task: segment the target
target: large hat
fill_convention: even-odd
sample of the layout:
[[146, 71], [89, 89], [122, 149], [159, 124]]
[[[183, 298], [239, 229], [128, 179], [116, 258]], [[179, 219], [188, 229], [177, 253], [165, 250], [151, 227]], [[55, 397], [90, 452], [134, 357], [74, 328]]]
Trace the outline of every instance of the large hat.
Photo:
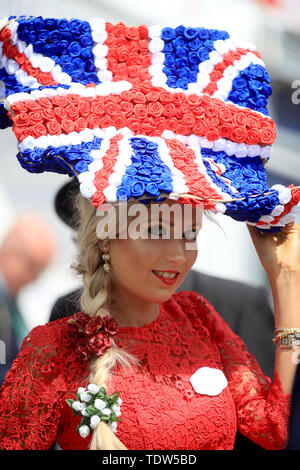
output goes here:
[[78, 178], [81, 193], [97, 208], [101, 203], [146, 197], [145, 202], [152, 200], [161, 201], [166, 197], [185, 203], [198, 204], [231, 217], [255, 225], [262, 231], [278, 231], [287, 223], [293, 220], [300, 205], [300, 189], [278, 185], [269, 188], [266, 181], [265, 165], [271, 154], [271, 147], [275, 139], [275, 125], [268, 112], [267, 101], [271, 92], [270, 79], [260, 55], [252, 44], [234, 40], [226, 31], [205, 28], [144, 26], [128, 27], [121, 23], [113, 25], [100, 19], [88, 21], [21, 16], [2, 19], [0, 38], [2, 43], [0, 78], [5, 84], [5, 97], [1, 112], [1, 128], [12, 126], [18, 141], [18, 159], [22, 167], [33, 173], [52, 171]]

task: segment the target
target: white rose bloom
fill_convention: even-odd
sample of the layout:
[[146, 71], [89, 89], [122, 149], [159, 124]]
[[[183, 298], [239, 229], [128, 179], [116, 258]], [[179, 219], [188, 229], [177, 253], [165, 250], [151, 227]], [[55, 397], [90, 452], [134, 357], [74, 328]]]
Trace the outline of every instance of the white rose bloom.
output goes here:
[[115, 433], [117, 429], [117, 422], [112, 422], [114, 423], [110, 423], [108, 424], [110, 428], [112, 431], [113, 432]]
[[116, 415], [116, 416], [120, 416], [121, 412], [120, 411], [120, 406], [116, 405], [113, 405], [112, 410]]
[[271, 213], [272, 216], [276, 217], [280, 215], [281, 215], [284, 210], [284, 206], [282, 205], [277, 205], [273, 210]]
[[94, 403], [94, 407], [98, 409], [99, 410], [103, 410], [106, 406], [106, 402], [100, 399], [96, 399]]
[[97, 427], [101, 420], [99, 416], [95, 415], [93, 415], [90, 419], [90, 426], [93, 430]]
[[120, 406], [122, 403], [122, 399], [120, 398], [119, 397], [117, 401]]
[[102, 408], [102, 413], [106, 415], [110, 415], [111, 414], [111, 410], [108, 408], [104, 408], [103, 410]]
[[79, 433], [82, 438], [86, 438], [89, 434], [90, 432], [90, 428], [86, 425], [84, 425], [79, 427]]
[[88, 386], [88, 390], [91, 394], [95, 395], [99, 392], [100, 388], [100, 387], [95, 384], [89, 384]]
[[150, 52], [154, 53], [158, 53], [162, 51], [164, 47], [164, 41], [158, 37], [156, 37], [152, 39], [149, 44], [149, 48]]
[[80, 397], [81, 401], [88, 402], [92, 399], [91, 393], [90, 395], [88, 392], [84, 392], [82, 393], [81, 393]]
[[74, 401], [72, 405], [72, 408], [76, 411], [82, 411], [85, 407], [86, 406], [82, 403], [78, 401]]

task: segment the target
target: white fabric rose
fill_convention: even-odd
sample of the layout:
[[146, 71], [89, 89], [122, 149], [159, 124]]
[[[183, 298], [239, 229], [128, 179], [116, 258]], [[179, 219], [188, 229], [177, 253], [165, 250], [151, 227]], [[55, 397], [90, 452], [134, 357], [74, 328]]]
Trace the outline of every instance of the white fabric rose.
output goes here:
[[164, 41], [158, 37], [156, 37], [152, 39], [149, 44], [149, 48], [150, 52], [154, 53], [158, 53], [162, 51], [164, 47]]
[[85, 408], [85, 404], [78, 401], [74, 401], [72, 405], [72, 408], [76, 411], [81, 411]]
[[88, 386], [88, 390], [92, 395], [96, 395], [99, 392], [100, 388], [100, 387], [95, 384], [89, 384]]
[[92, 395], [91, 394], [87, 392], [84, 392], [80, 394], [80, 398], [82, 402], [88, 402], [92, 399]]
[[90, 433], [90, 429], [87, 425], [83, 425], [79, 427], [79, 433], [82, 438], [86, 438]]
[[94, 403], [94, 407], [97, 409], [101, 411], [101, 410], [105, 409], [106, 405], [106, 402], [100, 399], [96, 399]]
[[109, 408], [105, 408], [101, 410], [103, 414], [107, 415], [107, 416], [111, 414], [112, 412]]
[[278, 184], [272, 186], [272, 189], [274, 189], [278, 191], [279, 202], [284, 205], [289, 203], [291, 199], [292, 196], [291, 191], [290, 189], [285, 187], [285, 186]]
[[120, 411], [120, 406], [116, 405], [113, 405], [112, 407], [112, 411], [117, 415], [115, 416], [120, 416], [121, 412]]
[[93, 430], [97, 427], [101, 420], [99, 416], [95, 415], [93, 415], [90, 419], [90, 426]]
[[117, 422], [112, 422], [114, 423], [109, 423], [109, 426], [112, 431], [113, 432], [115, 433], [117, 429]]

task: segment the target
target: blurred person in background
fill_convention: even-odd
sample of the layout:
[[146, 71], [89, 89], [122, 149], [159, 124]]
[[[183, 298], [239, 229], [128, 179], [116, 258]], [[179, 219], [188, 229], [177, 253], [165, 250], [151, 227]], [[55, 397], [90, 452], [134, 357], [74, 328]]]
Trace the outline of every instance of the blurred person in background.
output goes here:
[[18, 352], [22, 342], [29, 330], [26, 321], [18, 304], [18, 296], [22, 289], [37, 279], [39, 275], [49, 264], [54, 257], [55, 249], [55, 241], [52, 232], [45, 222], [37, 215], [30, 213], [26, 213], [17, 218], [6, 235], [0, 247], [0, 338], [3, 342], [5, 346], [5, 363], [0, 363], [0, 383], [2, 384], [5, 376]]

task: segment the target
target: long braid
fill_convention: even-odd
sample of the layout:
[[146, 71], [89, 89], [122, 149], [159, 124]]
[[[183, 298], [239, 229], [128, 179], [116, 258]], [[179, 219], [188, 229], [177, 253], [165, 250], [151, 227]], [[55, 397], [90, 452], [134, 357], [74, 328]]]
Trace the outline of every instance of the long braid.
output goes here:
[[[110, 297], [111, 285], [111, 272], [105, 273], [102, 266], [102, 255], [106, 246], [106, 240], [102, 241], [100, 249], [100, 241], [96, 233], [97, 218], [96, 217], [96, 210], [87, 199], [83, 198], [79, 193], [76, 204], [78, 206], [80, 217], [77, 239], [79, 251], [78, 256], [78, 262], [73, 264], [72, 268], [76, 270], [78, 274], [82, 275], [84, 286], [84, 290], [81, 297], [81, 308], [92, 317], [98, 315], [102, 317], [107, 315], [111, 317], [109, 307], [113, 304]], [[91, 361], [89, 382], [100, 386], [105, 386], [110, 377], [110, 371], [118, 364], [124, 367], [129, 367], [138, 362], [135, 358], [126, 352], [116, 347], [114, 342], [113, 346], [100, 357], [95, 360]], [[90, 446], [90, 450], [126, 450], [126, 448], [111, 430], [109, 425], [104, 422], [100, 422], [96, 429], [94, 430]]]

